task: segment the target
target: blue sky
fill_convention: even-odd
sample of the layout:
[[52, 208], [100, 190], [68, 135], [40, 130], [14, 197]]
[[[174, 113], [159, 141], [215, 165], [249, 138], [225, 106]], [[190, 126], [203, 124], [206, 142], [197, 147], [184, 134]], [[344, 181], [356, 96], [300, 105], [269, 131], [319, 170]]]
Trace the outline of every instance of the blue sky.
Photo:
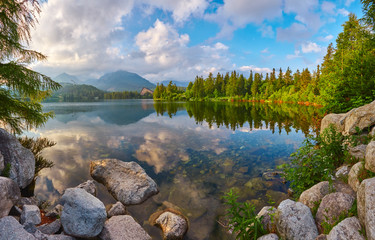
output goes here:
[[329, 42], [335, 42], [336, 37], [342, 30], [342, 25], [348, 18], [349, 12], [355, 13], [358, 17], [362, 17], [360, 0], [321, 1], [317, 0], [226, 0], [220, 1], [196, 0], [49, 0], [42, 4], [42, 12], [39, 18], [39, 23], [33, 31], [31, 48], [39, 51], [48, 56], [48, 60], [31, 66], [36, 70], [53, 77], [63, 72], [79, 76], [84, 79], [100, 77], [104, 73], [119, 70], [125, 70], [137, 73], [153, 82], [168, 80], [192, 81], [196, 75], [206, 76], [210, 72], [215, 73], [236, 70], [247, 75], [251, 69], [256, 72], [267, 72], [273, 68], [286, 70], [289, 66], [293, 71], [307, 67], [312, 70], [321, 62]]

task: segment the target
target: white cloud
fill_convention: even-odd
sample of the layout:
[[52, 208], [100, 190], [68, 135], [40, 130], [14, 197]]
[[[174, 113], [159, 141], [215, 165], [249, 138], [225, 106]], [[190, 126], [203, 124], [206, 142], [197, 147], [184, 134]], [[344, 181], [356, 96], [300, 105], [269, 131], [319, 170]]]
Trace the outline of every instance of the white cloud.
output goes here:
[[267, 73], [268, 71], [268, 73], [272, 71], [270, 68], [265, 68], [257, 67], [253, 65], [248, 65], [250, 66], [243, 66], [239, 67], [239, 70], [242, 71], [248, 71], [253, 70], [251, 71], [262, 73]]
[[191, 16], [203, 16], [205, 10], [208, 6], [209, 5], [208, 0], [141, 0], [140, 2], [148, 4], [151, 6], [159, 8], [163, 10], [172, 12], [172, 16], [174, 20], [175, 21], [179, 23], [186, 21]]
[[335, 14], [335, 10], [336, 6], [334, 3], [326, 1], [324, 1], [321, 6], [322, 11], [323, 11], [329, 14], [333, 15]]
[[278, 28], [277, 31], [277, 40], [284, 41], [289, 41], [293, 42], [299, 39], [307, 39], [311, 34], [308, 30], [307, 26], [303, 24], [299, 23], [293, 23], [289, 28], [281, 29], [283, 28]]
[[270, 51], [268, 50], [270, 49], [266, 48], [262, 50], [261, 53], [268, 53]]
[[272, 26], [264, 24], [262, 24], [262, 26], [257, 30], [261, 32], [263, 38], [264, 37], [273, 38], [275, 33], [274, 32]]
[[342, 8], [340, 9], [338, 9], [338, 13], [343, 16], [348, 16], [350, 14], [349, 11], [345, 10], [347, 9]]
[[350, 7], [348, 6], [352, 5], [350, 4], [356, 0], [346, 0], [345, 5], [345, 6]]
[[317, 53], [322, 51], [322, 48], [318, 45], [315, 43], [310, 41], [306, 43], [304, 43], [301, 45], [301, 49], [303, 53], [309, 53], [313, 52]]
[[328, 42], [334, 38], [334, 36], [330, 34], [331, 35], [328, 35], [324, 37], [319, 37], [318, 40], [324, 42]]
[[300, 51], [299, 50], [295, 50], [294, 53], [295, 54], [290, 54], [285, 57], [290, 60], [292, 59], [299, 58], [303, 57], [300, 55]]
[[244, 0], [225, 0], [223, 5], [219, 6], [216, 12], [212, 14], [206, 14], [205, 17], [206, 19], [217, 23], [221, 26], [221, 30], [217, 37], [227, 37], [231, 35], [233, 31], [237, 29], [245, 26], [250, 23], [261, 24], [266, 20], [272, 20], [278, 17], [282, 16], [282, 0], [256, 0], [252, 1]]

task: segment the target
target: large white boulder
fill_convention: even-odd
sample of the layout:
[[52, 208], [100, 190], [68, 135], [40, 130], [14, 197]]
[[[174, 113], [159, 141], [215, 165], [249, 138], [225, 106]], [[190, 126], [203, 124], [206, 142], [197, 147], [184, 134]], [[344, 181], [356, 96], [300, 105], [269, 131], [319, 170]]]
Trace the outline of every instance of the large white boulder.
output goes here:
[[10, 134], [6, 131], [0, 127], [0, 150], [3, 157], [5, 166], [10, 163], [10, 175], [9, 177], [17, 183], [19, 187], [23, 189], [31, 183], [34, 177], [35, 171], [35, 159], [33, 154], [30, 150], [23, 147], [17, 139], [16, 137]]
[[309, 207], [299, 202], [295, 202], [289, 199], [288, 199], [281, 202], [277, 209], [275, 216], [276, 216], [276, 226], [279, 233], [282, 238], [293, 240], [298, 240], [302, 239], [307, 240], [314, 240], [318, 235], [318, 231], [313, 217]]
[[60, 201], [63, 206], [61, 217], [61, 223], [64, 229], [67, 234], [75, 237], [86, 238], [94, 237], [100, 234], [103, 228], [107, 216], [104, 204], [98, 199], [83, 189], [79, 188], [68, 188], [65, 192]]
[[360, 184], [359, 177], [358, 179], [361, 170], [364, 168], [364, 164], [361, 162], [357, 162], [359, 163], [354, 164], [350, 170], [348, 176], [348, 183], [352, 189], [356, 192]]
[[319, 183], [306, 190], [300, 195], [299, 202], [300, 202], [312, 209], [314, 208], [317, 203], [318, 205], [323, 198], [323, 197], [330, 193], [329, 181], [324, 181]]
[[17, 202], [21, 197], [21, 195], [20, 190], [18, 186], [12, 179], [0, 176], [0, 218], [8, 215], [11, 209]]
[[345, 219], [332, 228], [330, 232], [327, 236], [327, 240], [365, 240], [364, 236], [360, 233], [361, 229], [361, 226], [359, 221], [357, 217], [351, 217]]
[[371, 178], [363, 180], [358, 189], [357, 196], [357, 206], [358, 216], [360, 221], [365, 227], [366, 231], [366, 235], [369, 240], [375, 240], [375, 178]]
[[343, 134], [350, 135], [355, 134], [356, 132], [356, 128], [358, 128], [361, 130], [365, 129], [375, 124], [375, 101], [372, 102], [372, 103], [353, 109], [346, 114], [344, 128]]
[[322, 119], [321, 124], [321, 128], [320, 132], [322, 133], [326, 127], [327, 129], [331, 124], [335, 127], [338, 132], [342, 132], [344, 129], [344, 125], [345, 113], [341, 114], [334, 114], [332, 113], [327, 115]]
[[36, 238], [31, 234], [26, 231], [23, 227], [14, 217], [10, 216], [5, 216], [7, 217], [0, 218], [0, 239], [3, 240], [36, 240]]
[[104, 159], [106, 160], [91, 161], [90, 168], [90, 175], [96, 180], [104, 184], [115, 199], [126, 205], [140, 204], [141, 203], [150, 197], [158, 193], [158, 189], [154, 180], [149, 177], [141, 166], [135, 162], [125, 162], [115, 159]]

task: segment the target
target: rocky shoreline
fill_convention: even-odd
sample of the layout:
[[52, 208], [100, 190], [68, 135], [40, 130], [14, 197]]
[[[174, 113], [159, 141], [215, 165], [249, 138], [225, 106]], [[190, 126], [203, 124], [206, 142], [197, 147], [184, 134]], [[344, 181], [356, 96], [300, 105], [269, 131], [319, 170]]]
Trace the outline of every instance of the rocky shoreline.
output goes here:
[[[22, 197], [21, 190], [31, 183], [34, 177], [35, 159], [31, 151], [23, 147], [14, 136], [0, 128], [0, 174], [7, 172], [8, 177], [0, 177], [0, 239], [47, 239], [51, 240], [70, 239], [152, 239], [133, 217], [128, 214], [126, 206], [140, 204], [159, 192], [157, 185], [136, 162], [125, 162], [115, 159], [105, 159], [90, 162], [90, 173], [93, 179], [106, 187], [108, 192], [119, 202], [106, 206], [96, 197], [97, 189], [94, 181], [89, 180], [73, 188], [66, 189], [55, 207], [47, 212], [40, 210], [35, 199]], [[375, 174], [375, 140], [366, 145], [362, 144], [349, 149], [350, 154], [359, 161], [352, 166], [344, 165], [337, 169], [332, 178], [332, 182], [324, 181], [317, 184], [303, 192], [297, 202], [289, 199], [281, 202], [277, 207], [265, 206], [257, 216], [262, 217], [262, 223], [269, 233], [257, 239], [263, 240], [276, 239], [326, 239], [330, 240], [349, 239], [375, 239], [375, 178], [362, 179], [361, 173], [365, 169]], [[358, 134], [358, 129], [363, 130], [362, 135], [375, 136], [375, 101], [369, 104], [342, 114], [329, 114], [322, 120], [321, 131], [333, 124], [337, 130], [345, 135]], [[163, 208], [150, 216], [149, 224], [159, 227], [164, 239], [183, 239], [189, 227], [188, 219], [177, 208]], [[322, 234], [324, 224], [336, 224], [328, 234]], [[355, 216], [348, 215], [355, 208]]]
[[[9, 134], [4, 130], [0, 128], [0, 173], [7, 171], [8, 177], [0, 177], [0, 240], [17, 239], [59, 240], [82, 239], [92, 239], [115, 240], [126, 239], [133, 240], [146, 240], [151, 238], [148, 234], [134, 218], [127, 213], [126, 206], [140, 204], [159, 192], [156, 184], [136, 162], [125, 162], [115, 159], [107, 159], [90, 162], [90, 173], [92, 178], [105, 185], [107, 189], [118, 202], [110, 205], [106, 206], [96, 197], [97, 190], [94, 180], [89, 180], [73, 188], [66, 189], [55, 207], [46, 213], [40, 210], [34, 197], [28, 198], [21, 196], [21, 190], [31, 183], [34, 177], [35, 159], [31, 151], [23, 147], [13, 135]], [[150, 224], [159, 227], [162, 231], [164, 239], [182, 239], [188, 229], [188, 219], [177, 210], [168, 208], [155, 212], [150, 220]]]

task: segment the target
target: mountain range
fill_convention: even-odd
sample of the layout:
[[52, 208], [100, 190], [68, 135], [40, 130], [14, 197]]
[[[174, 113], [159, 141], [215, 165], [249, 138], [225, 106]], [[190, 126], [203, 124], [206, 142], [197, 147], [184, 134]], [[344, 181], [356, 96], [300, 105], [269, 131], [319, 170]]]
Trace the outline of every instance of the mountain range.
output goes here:
[[155, 89], [156, 85], [150, 82], [146, 79], [137, 74], [121, 70], [114, 72], [108, 73], [104, 75], [98, 79], [93, 79], [85, 81], [80, 80], [78, 77], [64, 73], [61, 74], [52, 79], [60, 83], [83, 84], [91, 85], [99, 89], [106, 91], [136, 91], [140, 92], [144, 86], [152, 90]]

